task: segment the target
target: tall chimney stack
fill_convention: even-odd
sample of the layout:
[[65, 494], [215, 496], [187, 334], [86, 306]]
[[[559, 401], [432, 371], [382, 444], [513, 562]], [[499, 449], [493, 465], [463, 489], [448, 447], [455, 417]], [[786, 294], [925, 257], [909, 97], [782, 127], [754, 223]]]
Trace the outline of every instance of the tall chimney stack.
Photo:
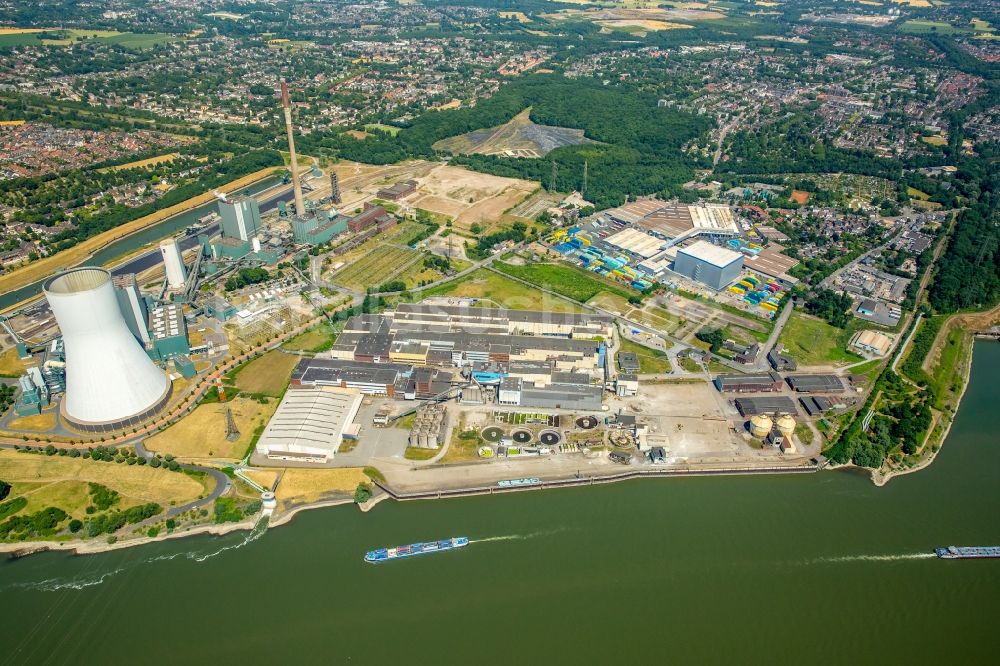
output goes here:
[[291, 116], [291, 104], [286, 82], [283, 78], [280, 82], [280, 88], [290, 156], [290, 169], [292, 178], [295, 207], [297, 215], [301, 216], [305, 215], [305, 208], [300, 179], [297, 161], [297, 157], [293, 135], [293, 128]]

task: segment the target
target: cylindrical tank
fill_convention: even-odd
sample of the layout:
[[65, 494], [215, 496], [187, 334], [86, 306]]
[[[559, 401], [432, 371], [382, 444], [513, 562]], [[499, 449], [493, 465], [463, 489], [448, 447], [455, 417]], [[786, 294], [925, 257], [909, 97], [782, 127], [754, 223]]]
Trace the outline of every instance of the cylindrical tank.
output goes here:
[[186, 279], [186, 271], [180, 249], [175, 239], [166, 239], [161, 242], [159, 247], [162, 255], [166, 275], [169, 287], [175, 289], [183, 287]]
[[750, 428], [753, 436], [761, 439], [767, 436], [770, 432], [773, 424], [771, 418], [764, 414], [756, 414], [750, 420]]
[[166, 376], [150, 359], [127, 327], [119, 308], [109, 270], [84, 266], [61, 273], [44, 284], [43, 290], [63, 336], [66, 364], [66, 391], [61, 404], [62, 415], [73, 425], [86, 431], [111, 431], [137, 424], [164, 406], [169, 397], [171, 385]]
[[791, 437], [794, 432], [796, 424], [794, 417], [788, 414], [783, 414], [777, 418], [776, 425], [780, 433], [786, 438]]

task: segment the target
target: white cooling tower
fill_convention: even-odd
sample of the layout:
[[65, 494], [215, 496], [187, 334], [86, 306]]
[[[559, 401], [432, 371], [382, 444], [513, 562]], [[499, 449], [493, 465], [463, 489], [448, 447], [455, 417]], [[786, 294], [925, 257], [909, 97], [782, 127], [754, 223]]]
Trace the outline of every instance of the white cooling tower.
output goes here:
[[110, 272], [101, 268], [83, 267], [64, 272], [50, 279], [44, 286], [44, 292], [63, 336], [66, 362], [66, 390], [61, 406], [63, 417], [77, 428], [88, 431], [113, 431], [138, 424], [163, 407], [169, 398], [171, 385], [167, 377], [150, 359], [127, 327], [117, 303]]
[[168, 239], [161, 242], [159, 246], [162, 256], [169, 288], [176, 289], [183, 287], [186, 279], [186, 272], [185, 267], [180, 249], [175, 239]]

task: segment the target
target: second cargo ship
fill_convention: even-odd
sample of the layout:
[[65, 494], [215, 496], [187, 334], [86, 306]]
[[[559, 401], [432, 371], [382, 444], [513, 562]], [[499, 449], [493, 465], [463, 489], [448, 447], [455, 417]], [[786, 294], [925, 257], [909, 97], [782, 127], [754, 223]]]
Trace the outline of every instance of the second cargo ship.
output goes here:
[[453, 537], [455, 538], [423, 543], [416, 543], [397, 547], [377, 549], [367, 552], [364, 559], [370, 563], [377, 563], [420, 555], [447, 551], [466, 546], [470, 543], [468, 537]]

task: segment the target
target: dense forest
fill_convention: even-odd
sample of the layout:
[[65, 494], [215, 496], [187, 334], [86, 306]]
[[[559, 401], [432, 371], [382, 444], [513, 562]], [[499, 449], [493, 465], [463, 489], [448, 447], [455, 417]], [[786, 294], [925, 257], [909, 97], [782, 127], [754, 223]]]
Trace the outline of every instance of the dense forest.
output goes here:
[[935, 277], [930, 287], [928, 297], [933, 308], [940, 313], [948, 313], [964, 309], [974, 309], [992, 306], [1000, 299], [1000, 204], [1000, 174], [995, 170], [995, 160], [983, 179], [979, 180], [979, 198], [959, 213], [954, 231], [938, 263]]
[[[332, 147], [342, 158], [383, 165], [412, 157], [437, 158], [433, 144], [441, 139], [476, 130], [501, 125], [531, 106], [531, 119], [536, 123], [584, 130], [587, 137], [600, 143], [557, 148], [542, 159], [514, 158], [478, 155], [454, 157], [453, 162], [492, 174], [541, 181], [549, 190], [566, 191], [582, 189], [584, 161], [588, 166], [587, 198], [601, 208], [622, 204], [625, 198], [657, 193], [671, 197], [680, 191], [679, 185], [693, 177], [697, 162], [683, 153], [682, 146], [710, 129], [713, 120], [665, 108], [658, 108], [655, 98], [622, 85], [610, 89], [593, 79], [569, 80], [559, 75], [533, 75], [511, 82], [492, 97], [470, 108], [426, 112], [395, 136], [379, 132], [361, 141], [344, 134], [336, 137], [303, 136], [301, 150], [310, 155]], [[552, 162], [556, 162], [556, 181], [552, 183]]]
[[902, 164], [896, 160], [879, 157], [870, 152], [839, 149], [813, 136], [819, 122], [818, 115], [811, 113], [812, 109], [807, 108], [786, 116], [756, 131], [742, 131], [733, 136], [728, 150], [731, 160], [720, 165], [719, 171], [737, 174], [821, 173], [843, 172], [881, 177], [893, 180], [901, 178]]

